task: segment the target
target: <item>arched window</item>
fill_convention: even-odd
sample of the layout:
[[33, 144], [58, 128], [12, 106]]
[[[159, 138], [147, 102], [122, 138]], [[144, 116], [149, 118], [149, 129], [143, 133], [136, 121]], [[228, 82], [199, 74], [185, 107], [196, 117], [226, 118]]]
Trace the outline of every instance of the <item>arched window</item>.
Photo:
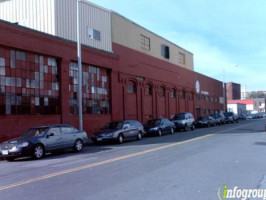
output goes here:
[[186, 98], [186, 94], [185, 90], [182, 90], [181, 95], [181, 96], [184, 100]]
[[136, 92], [136, 84], [133, 82], [129, 82], [127, 86], [127, 93], [131, 94], [135, 94]]
[[158, 96], [163, 97], [165, 96], [165, 88], [164, 87], [160, 87], [158, 90]]
[[175, 89], [171, 89], [170, 96], [172, 98], [176, 98], [176, 90]]
[[151, 85], [147, 84], [145, 88], [145, 95], [147, 95], [151, 96], [153, 92], [153, 89]]

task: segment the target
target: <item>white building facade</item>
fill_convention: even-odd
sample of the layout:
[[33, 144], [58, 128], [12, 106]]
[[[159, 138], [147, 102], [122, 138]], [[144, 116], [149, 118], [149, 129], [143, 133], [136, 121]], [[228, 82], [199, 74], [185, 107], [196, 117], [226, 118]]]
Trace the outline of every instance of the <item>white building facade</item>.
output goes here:
[[235, 103], [228, 103], [227, 106], [227, 110], [230, 112], [234, 112], [236, 114], [247, 114], [246, 104], [245, 106], [245, 104]]

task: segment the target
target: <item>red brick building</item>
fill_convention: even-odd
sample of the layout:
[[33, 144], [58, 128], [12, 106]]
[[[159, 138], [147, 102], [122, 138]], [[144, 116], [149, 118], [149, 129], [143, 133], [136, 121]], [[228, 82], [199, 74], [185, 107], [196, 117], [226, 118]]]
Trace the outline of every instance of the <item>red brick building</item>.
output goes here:
[[[203, 115], [222, 110], [223, 106], [220, 101], [222, 94], [222, 83], [218, 81], [192, 71], [117, 44], [113, 43], [113, 53], [106, 52], [86, 46], [82, 46], [83, 80], [83, 114], [84, 128], [89, 135], [110, 120], [136, 119], [144, 123], [148, 118], [163, 117], [169, 117], [175, 113], [188, 111], [196, 115]], [[0, 131], [0, 139], [1, 141], [17, 136], [28, 127], [54, 123], [64, 123], [78, 127], [77, 100], [76, 43], [5, 22], [0, 20]], [[197, 92], [194, 86], [197, 85]]]
[[226, 93], [227, 97], [227, 100], [236, 100], [241, 99], [241, 85], [236, 83], [230, 82], [228, 83], [226, 83], [226, 87], [227, 95]]

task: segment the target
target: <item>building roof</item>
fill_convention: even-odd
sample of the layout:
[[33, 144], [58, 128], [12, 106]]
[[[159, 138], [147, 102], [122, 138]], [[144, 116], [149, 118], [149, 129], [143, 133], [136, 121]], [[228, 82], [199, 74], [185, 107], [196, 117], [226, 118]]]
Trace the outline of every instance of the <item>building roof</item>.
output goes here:
[[253, 99], [249, 99], [247, 100], [228, 100], [227, 104], [228, 102], [228, 104], [237, 103], [249, 105], [247, 104], [253, 104], [254, 100]]

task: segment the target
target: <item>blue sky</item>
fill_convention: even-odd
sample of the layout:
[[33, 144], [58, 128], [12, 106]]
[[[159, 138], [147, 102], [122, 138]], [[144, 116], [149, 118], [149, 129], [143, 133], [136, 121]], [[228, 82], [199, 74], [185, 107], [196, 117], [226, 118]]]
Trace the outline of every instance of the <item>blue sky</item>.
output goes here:
[[247, 87], [247, 91], [256, 90], [266, 90], [266, 0], [162, 0], [136, 0], [132, 1], [126, 0], [89, 0], [96, 4], [119, 13], [140, 25], [182, 47], [194, 54], [194, 69], [198, 72], [222, 81], [224, 72], [226, 82], [235, 82]]

